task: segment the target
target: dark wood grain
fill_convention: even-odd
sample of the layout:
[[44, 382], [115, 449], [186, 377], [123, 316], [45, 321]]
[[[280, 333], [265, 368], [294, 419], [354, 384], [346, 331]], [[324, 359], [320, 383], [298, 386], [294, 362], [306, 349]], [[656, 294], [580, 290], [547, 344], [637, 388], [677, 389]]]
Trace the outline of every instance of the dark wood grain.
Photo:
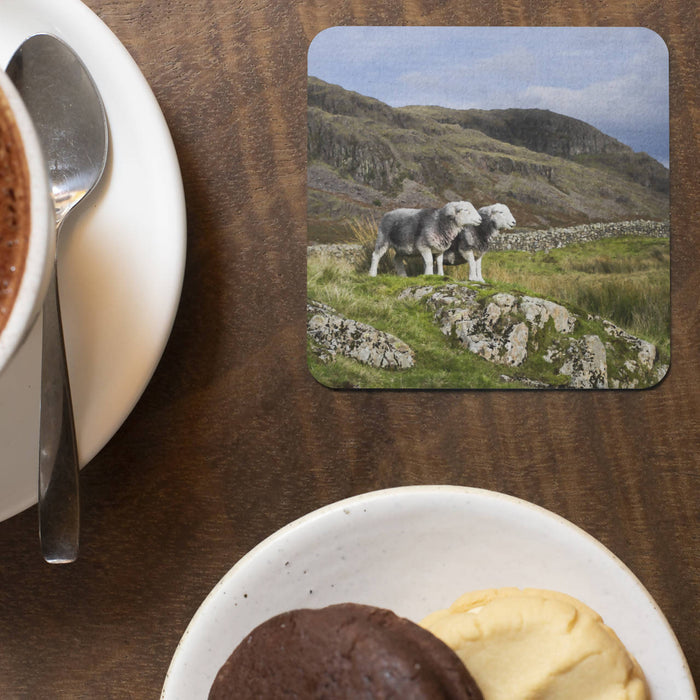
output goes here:
[[[83, 526], [81, 557], [75, 565], [53, 568], [40, 560], [35, 507], [0, 524], [0, 697], [158, 697], [172, 654], [190, 618], [211, 588], [242, 554], [281, 525], [321, 505], [368, 490], [404, 484], [451, 483], [499, 490], [537, 503], [573, 521], [611, 548], [642, 580], [673, 625], [697, 680], [700, 676], [700, 517], [699, 318], [698, 223], [700, 214], [697, 169], [700, 151], [696, 4], [679, 1], [490, 0], [298, 0], [86, 0], [132, 53], [154, 90], [172, 132], [181, 165], [188, 206], [188, 261], [181, 305], [170, 342], [148, 389], [122, 428], [82, 474]], [[315, 33], [334, 24], [597, 25], [650, 27], [663, 37], [671, 51], [672, 369], [659, 388], [637, 392], [360, 392], [327, 390], [312, 379], [305, 363], [305, 166], [306, 50]], [[418, 442], [412, 436], [427, 423], [434, 428]]]

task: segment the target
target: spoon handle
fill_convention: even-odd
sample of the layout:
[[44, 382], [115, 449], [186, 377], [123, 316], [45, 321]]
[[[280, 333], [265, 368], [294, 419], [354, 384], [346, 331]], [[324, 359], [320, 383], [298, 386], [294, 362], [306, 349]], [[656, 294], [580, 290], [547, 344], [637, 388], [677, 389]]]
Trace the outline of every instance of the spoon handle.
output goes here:
[[45, 560], [51, 563], [70, 563], [77, 558], [79, 542], [79, 466], [73, 412], [62, 329], [55, 264], [52, 277], [43, 307], [42, 369], [40, 423], [39, 488], [39, 528], [42, 553]]

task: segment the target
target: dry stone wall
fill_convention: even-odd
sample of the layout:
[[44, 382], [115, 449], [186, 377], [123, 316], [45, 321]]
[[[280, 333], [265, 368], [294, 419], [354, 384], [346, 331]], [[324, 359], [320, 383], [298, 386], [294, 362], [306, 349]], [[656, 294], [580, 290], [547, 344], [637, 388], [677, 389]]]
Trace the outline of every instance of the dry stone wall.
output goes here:
[[668, 238], [670, 229], [668, 221], [664, 222], [641, 220], [619, 222], [586, 224], [573, 227], [553, 228], [545, 230], [508, 232], [500, 234], [491, 240], [491, 250], [517, 250], [531, 252], [546, 251], [567, 246], [575, 243], [588, 242], [605, 238], [632, 236], [664, 238]]
[[[670, 234], [669, 222], [642, 220], [620, 222], [587, 224], [573, 227], [555, 228], [534, 231], [526, 230], [502, 233], [491, 239], [491, 250], [515, 250], [531, 252], [547, 251], [576, 243], [592, 241], [607, 238], [630, 236], [668, 238]], [[307, 247], [307, 256], [323, 254], [337, 259], [355, 263], [362, 260], [365, 254], [360, 244], [338, 243], [334, 244], [315, 244]]]

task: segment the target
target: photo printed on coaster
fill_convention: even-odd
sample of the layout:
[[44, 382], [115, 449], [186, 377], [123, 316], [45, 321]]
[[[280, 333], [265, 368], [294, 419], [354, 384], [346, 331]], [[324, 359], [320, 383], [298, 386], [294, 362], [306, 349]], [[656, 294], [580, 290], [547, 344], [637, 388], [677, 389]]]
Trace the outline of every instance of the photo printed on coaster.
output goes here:
[[670, 364], [669, 90], [668, 50], [660, 35], [643, 28], [473, 27], [332, 27], [315, 36], [308, 51], [307, 162], [307, 358], [314, 379], [331, 388], [398, 389], [644, 389], [659, 384]]

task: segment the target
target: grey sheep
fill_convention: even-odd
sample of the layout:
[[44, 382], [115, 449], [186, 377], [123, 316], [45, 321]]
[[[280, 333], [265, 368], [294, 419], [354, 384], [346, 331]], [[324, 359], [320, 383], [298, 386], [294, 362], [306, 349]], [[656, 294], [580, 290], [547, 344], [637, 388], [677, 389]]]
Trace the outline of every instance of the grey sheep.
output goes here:
[[403, 257], [420, 254], [425, 267], [424, 274], [433, 274], [433, 255], [436, 254], [437, 274], [443, 275], [443, 255], [460, 231], [466, 226], [477, 225], [481, 222], [481, 217], [470, 202], [462, 201], [453, 201], [438, 209], [396, 209], [385, 214], [379, 224], [377, 238], [369, 272], [369, 276], [376, 276], [379, 261], [391, 246], [396, 252], [395, 265], [397, 274], [406, 276]]
[[484, 282], [481, 267], [483, 256], [489, 248], [491, 237], [503, 229], [510, 229], [516, 225], [516, 221], [506, 204], [497, 203], [492, 205], [481, 207], [478, 211], [481, 217], [481, 223], [477, 225], [470, 225], [461, 230], [443, 256], [444, 264], [451, 265], [469, 264], [469, 281]]

